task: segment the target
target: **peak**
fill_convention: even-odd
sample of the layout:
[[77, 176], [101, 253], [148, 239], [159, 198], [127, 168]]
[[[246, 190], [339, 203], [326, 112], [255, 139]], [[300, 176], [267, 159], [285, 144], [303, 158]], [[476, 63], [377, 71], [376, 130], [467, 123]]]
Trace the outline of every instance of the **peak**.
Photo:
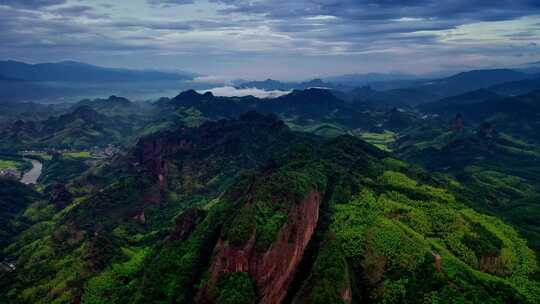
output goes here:
[[107, 101], [113, 103], [111, 102], [118, 103], [132, 103], [126, 98], [113, 95], [112, 95], [108, 97]]
[[213, 92], [208, 91], [203, 94], [201, 94], [193, 89], [189, 89], [191, 90], [183, 91], [173, 99], [180, 100], [193, 101], [197, 101], [204, 98], [212, 98], [215, 96], [211, 93]]
[[200, 102], [204, 101], [208, 101], [213, 100], [214, 96], [211, 92], [206, 92], [203, 94], [201, 94], [196, 91], [191, 89], [186, 91], [182, 92], [174, 98], [173, 97], [172, 101], [175, 106], [192, 106]]
[[194, 90], [192, 89], [189, 90], [185, 91], [182, 92], [174, 98], [181, 98], [192, 97], [196, 97], [203, 96]]

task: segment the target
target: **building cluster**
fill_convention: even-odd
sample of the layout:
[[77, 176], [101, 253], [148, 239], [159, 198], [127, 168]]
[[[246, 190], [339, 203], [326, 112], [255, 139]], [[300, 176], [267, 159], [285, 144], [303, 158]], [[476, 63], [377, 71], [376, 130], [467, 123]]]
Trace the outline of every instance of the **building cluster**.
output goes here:
[[0, 169], [0, 177], [8, 178], [17, 180], [21, 178], [21, 172], [16, 169], [12, 168], [6, 168], [4, 169]]
[[2, 261], [0, 261], [0, 273], [3, 272], [11, 272], [16, 270], [16, 268], [15, 264], [6, 260]]

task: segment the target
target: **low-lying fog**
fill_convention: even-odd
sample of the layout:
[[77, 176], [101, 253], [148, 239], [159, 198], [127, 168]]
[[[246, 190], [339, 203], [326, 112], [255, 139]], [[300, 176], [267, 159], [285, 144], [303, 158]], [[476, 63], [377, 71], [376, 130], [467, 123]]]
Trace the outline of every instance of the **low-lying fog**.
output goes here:
[[256, 88], [238, 88], [230, 86], [224, 86], [222, 87], [217, 87], [209, 89], [203, 90], [199, 90], [198, 93], [212, 92], [215, 96], [236, 97], [248, 96], [251, 95], [260, 98], [275, 98], [290, 93], [290, 91], [285, 91], [277, 90], [267, 91]]

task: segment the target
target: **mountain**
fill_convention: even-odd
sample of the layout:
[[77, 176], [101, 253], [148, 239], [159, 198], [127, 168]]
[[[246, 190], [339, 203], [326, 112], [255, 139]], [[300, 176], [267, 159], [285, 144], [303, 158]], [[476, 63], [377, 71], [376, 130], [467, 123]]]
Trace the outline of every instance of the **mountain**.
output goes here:
[[449, 96], [489, 87], [499, 84], [515, 81], [519, 81], [531, 78], [531, 75], [508, 69], [493, 69], [489, 70], [476, 70], [459, 73], [449, 77], [437, 79], [419, 83], [416, 87], [429, 90], [433, 93], [443, 97]]
[[489, 88], [491, 90], [500, 94], [509, 95], [519, 95], [527, 93], [531, 91], [540, 89], [540, 75], [534, 75], [534, 78], [518, 81], [508, 82], [493, 86]]
[[291, 125], [296, 125], [300, 128], [313, 127], [317, 128], [319, 123], [326, 122], [347, 126], [347, 128], [359, 128], [366, 129], [373, 128], [377, 124], [372, 114], [363, 112], [355, 109], [335, 95], [332, 91], [326, 89], [313, 88], [304, 90], [294, 90], [290, 93], [273, 99], [260, 99], [252, 96], [240, 97], [219, 97], [210, 93], [200, 94], [192, 90], [183, 92], [172, 99], [162, 99], [156, 104], [161, 110], [163, 114], [172, 117], [178, 117], [188, 124], [192, 123], [195, 116], [197, 121], [208, 119], [233, 118], [243, 113], [251, 111], [275, 114], [284, 119]]
[[441, 128], [423, 125], [404, 132], [393, 146], [396, 155], [402, 159], [422, 165], [435, 174], [443, 173], [455, 177], [458, 182], [468, 186], [464, 194], [470, 198], [471, 204], [475, 208], [502, 218], [519, 229], [521, 234], [526, 237], [529, 244], [536, 252], [540, 251], [540, 225], [536, 219], [540, 211], [540, 206], [538, 205], [540, 177], [537, 165], [540, 159], [540, 147], [530, 139], [539, 138], [533, 130], [538, 128], [538, 116], [533, 120], [521, 119], [516, 115], [504, 121], [485, 122], [478, 124], [464, 120], [459, 128], [450, 128], [450, 124]]
[[0, 103], [0, 124], [8, 122], [13, 122], [17, 120], [28, 120], [35, 121], [42, 120], [54, 115], [58, 115], [62, 113], [64, 109], [64, 105], [49, 105], [37, 103], [24, 102], [10, 103]]
[[540, 142], [540, 138], [537, 131], [540, 126], [540, 91], [534, 91], [527, 94], [511, 97], [502, 97], [488, 90], [480, 90], [461, 95], [444, 99], [437, 102], [419, 106], [419, 110], [429, 113], [439, 114], [444, 119], [448, 119], [458, 114], [462, 116], [465, 122], [475, 125], [479, 125], [483, 122], [489, 122], [493, 124], [501, 131], [528, 142]]
[[0, 132], [0, 149], [10, 150], [17, 149], [29, 149], [33, 148], [38, 149], [48, 148], [61, 149], [87, 149], [96, 146], [105, 146], [108, 144], [115, 144], [120, 145], [127, 142], [131, 135], [133, 135], [138, 123], [142, 123], [139, 118], [131, 116], [108, 116], [98, 112], [88, 105], [82, 105], [57, 116], [53, 115], [43, 120], [37, 121], [27, 120], [18, 120], [12, 123], [8, 123]]
[[72, 88], [61, 88], [40, 84], [22, 80], [4, 77], [4, 79], [0, 78], [0, 104], [5, 103], [13, 104], [17, 102], [26, 101], [40, 101], [65, 97], [74, 96], [80, 94], [80, 90]]
[[382, 91], [372, 89], [370, 86], [366, 86], [354, 89], [347, 94], [353, 103], [367, 105], [376, 108], [387, 108], [409, 106], [413, 106], [429, 102], [435, 100], [438, 96], [428, 91], [416, 88], [405, 88]]
[[110, 116], [119, 115], [140, 114], [141, 108], [136, 104], [126, 98], [112, 95], [105, 99], [99, 98], [91, 100], [87, 99], [82, 100], [74, 104], [71, 108], [74, 109], [78, 108], [82, 106], [88, 106], [99, 113], [104, 114]]
[[304, 82], [283, 82], [269, 79], [262, 81], [253, 81], [243, 82], [238, 85], [238, 87], [243, 88], [256, 88], [264, 90], [280, 90], [284, 91], [299, 90], [303, 90], [313, 88], [340, 89], [348, 89], [347, 87], [326, 82], [321, 79], [314, 79]]
[[480, 303], [487, 299], [502, 303], [534, 303], [539, 297], [539, 285], [534, 276], [538, 268], [533, 253], [516, 230], [494, 217], [469, 209], [468, 189], [450, 178], [437, 176], [393, 158], [387, 153], [349, 135], [330, 139], [292, 131], [274, 116], [250, 112], [236, 119], [206, 122], [195, 128], [181, 126], [174, 130], [156, 133], [143, 138], [123, 155], [84, 174], [66, 184], [67, 202], [55, 211], [52, 203], [32, 206], [23, 216], [31, 226], [19, 235], [6, 251], [10, 259], [16, 261], [16, 271], [0, 272], [0, 300], [10, 303], [49, 303], [60, 298], [63, 302], [102, 303], [350, 303], [363, 301], [409, 303], [428, 298], [444, 303], [461, 302]]
[[257, 110], [263, 112], [284, 115], [317, 116], [325, 115], [329, 112], [346, 106], [344, 102], [336, 97], [330, 90], [312, 88], [304, 90], [294, 90], [290, 93], [270, 100], [256, 98], [251, 96], [243, 97], [216, 97], [210, 92], [201, 94], [193, 90], [186, 91], [181, 93], [171, 100], [163, 100], [157, 105], [168, 109], [182, 107], [186, 108], [193, 107], [200, 111], [205, 115], [211, 117], [233, 117], [248, 111]]
[[27, 81], [48, 82], [111, 82], [170, 80], [181, 80], [192, 79], [193, 75], [188, 73], [173, 73], [153, 71], [106, 68], [73, 61], [66, 61], [55, 63], [49, 63], [31, 64], [9, 60], [7, 61], [0, 61], [0, 74], [10, 78], [14, 78]]
[[279, 81], [271, 79], [267, 79], [263, 81], [245, 81], [238, 84], [238, 87], [243, 88], [256, 88], [266, 90], [281, 90], [286, 91], [290, 90], [295, 86], [294, 84], [286, 83]]
[[42, 138], [39, 138], [37, 144], [46, 147], [51, 147], [77, 149], [82, 149], [97, 146], [104, 146], [111, 143], [120, 144], [133, 133], [133, 125], [129, 118], [109, 117], [98, 112], [89, 106], [82, 106], [75, 108], [72, 112], [55, 117], [52, 117], [43, 122], [43, 127], [41, 130]]
[[473, 91], [441, 99], [437, 101], [429, 103], [421, 104], [417, 108], [426, 113], [435, 113], [441, 115], [448, 116], [446, 117], [452, 116], [462, 111], [462, 107], [467, 105], [496, 100], [502, 98], [501, 96], [489, 90], [485, 89], [481, 89]]
[[379, 82], [397, 81], [404, 80], [415, 80], [420, 78], [414, 75], [400, 74], [393, 74], [371, 73], [366, 74], [351, 74], [328, 77], [324, 77], [324, 81], [349, 86], [363, 86], [368, 85], [372, 83]]

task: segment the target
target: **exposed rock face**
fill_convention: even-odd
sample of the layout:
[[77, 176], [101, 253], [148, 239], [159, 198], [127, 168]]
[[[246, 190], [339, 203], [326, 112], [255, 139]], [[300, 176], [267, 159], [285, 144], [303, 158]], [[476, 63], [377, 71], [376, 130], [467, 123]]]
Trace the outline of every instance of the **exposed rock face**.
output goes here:
[[432, 253], [434, 258], [435, 266], [437, 272], [441, 272], [442, 270], [442, 258], [439, 254], [435, 253]]
[[215, 247], [213, 263], [210, 269], [211, 281], [216, 282], [221, 273], [246, 272], [250, 274], [254, 281], [257, 295], [257, 303], [266, 304], [272, 304], [281, 303], [287, 292], [288, 287], [293, 278], [308, 243], [314, 231], [318, 221], [321, 196], [318, 192], [310, 191], [302, 202], [292, 207], [288, 215], [287, 221], [278, 235], [275, 241], [265, 253], [259, 253], [255, 252], [256, 230], [246, 243], [241, 248], [237, 248], [220, 239]]
[[342, 299], [345, 304], [349, 304], [352, 303], [352, 291], [350, 283], [350, 281], [348, 281], [347, 284], [347, 286], [342, 289], [340, 293]]
[[180, 240], [184, 240], [193, 230], [199, 222], [203, 220], [207, 212], [198, 208], [190, 208], [175, 218], [175, 226], [172, 232], [171, 231], [170, 239], [176, 241]]

